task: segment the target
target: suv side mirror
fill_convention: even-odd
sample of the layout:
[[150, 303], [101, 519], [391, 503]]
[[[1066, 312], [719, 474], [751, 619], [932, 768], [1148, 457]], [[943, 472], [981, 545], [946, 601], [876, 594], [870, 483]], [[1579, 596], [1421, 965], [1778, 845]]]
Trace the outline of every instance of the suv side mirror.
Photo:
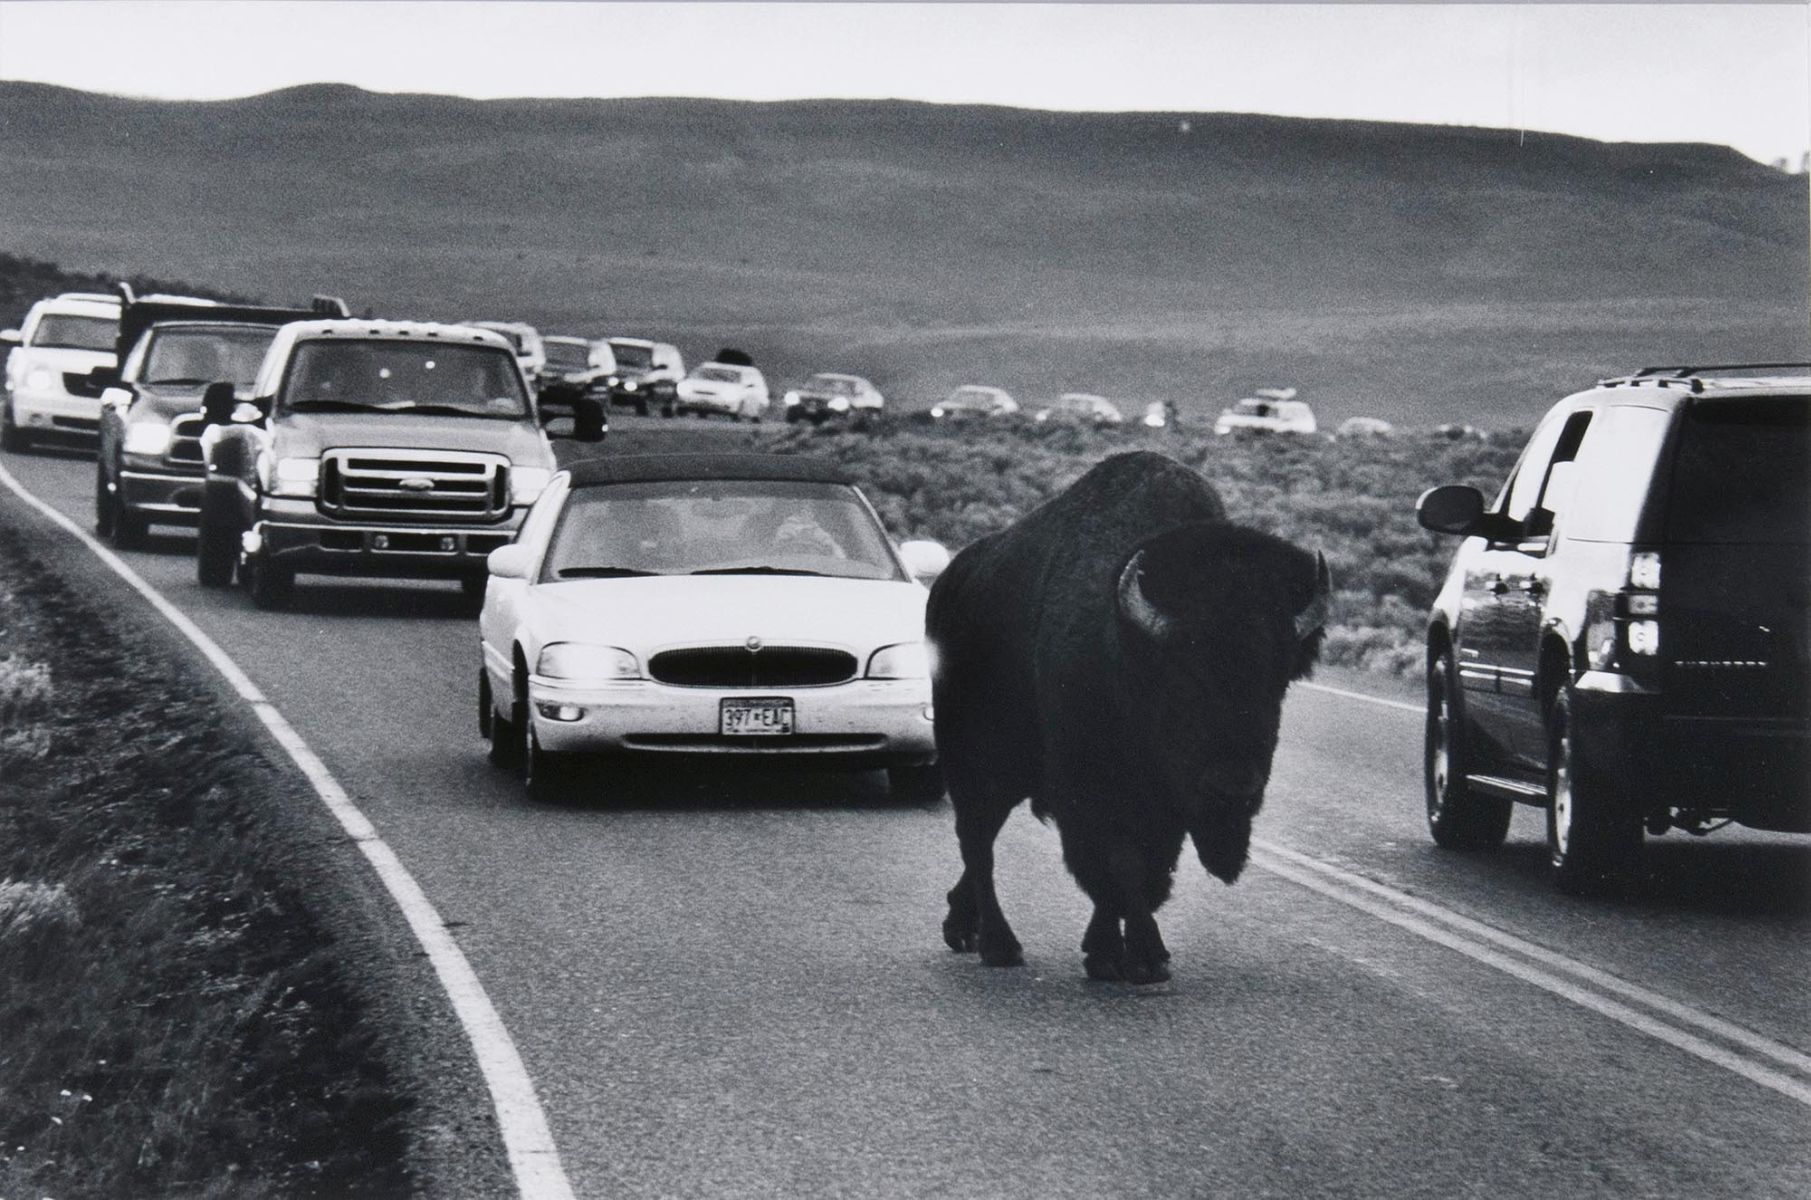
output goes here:
[[899, 546], [900, 555], [909, 573], [916, 579], [927, 582], [937, 577], [946, 569], [951, 559], [949, 551], [940, 543], [929, 540], [910, 540]]
[[229, 381], [218, 381], [207, 385], [202, 397], [201, 408], [205, 425], [222, 425], [231, 423], [237, 402], [235, 385]]
[[608, 422], [604, 404], [594, 396], [582, 396], [573, 401], [573, 438], [582, 442], [602, 442], [608, 433]]
[[1477, 489], [1462, 485], [1451, 485], [1429, 489], [1417, 499], [1416, 512], [1418, 523], [1423, 527], [1436, 532], [1461, 535], [1469, 535], [1479, 532], [1485, 516], [1485, 499]]
[[0, 344], [15, 346], [22, 344], [22, 332], [18, 329], [6, 329], [0, 332]]

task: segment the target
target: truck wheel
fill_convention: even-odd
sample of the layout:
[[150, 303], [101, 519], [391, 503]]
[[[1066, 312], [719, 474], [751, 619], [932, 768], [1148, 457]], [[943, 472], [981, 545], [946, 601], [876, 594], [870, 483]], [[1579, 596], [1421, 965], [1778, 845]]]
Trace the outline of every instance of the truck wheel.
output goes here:
[[894, 802], [904, 804], [935, 804], [943, 798], [945, 785], [941, 770], [936, 764], [894, 767], [887, 770], [889, 793]]
[[9, 400], [0, 403], [0, 450], [12, 452], [23, 452], [30, 448], [30, 437], [22, 428], [17, 425], [12, 405]]
[[1643, 827], [1639, 811], [1579, 754], [1579, 735], [1569, 690], [1563, 688], [1555, 699], [1548, 723], [1548, 792], [1547, 839], [1553, 878], [1557, 888], [1568, 895], [1601, 895], [1623, 889], [1637, 876], [1642, 849]]
[[1511, 800], [1478, 794], [1467, 786], [1466, 735], [1459, 705], [1459, 683], [1450, 653], [1442, 651], [1429, 668], [1424, 751], [1424, 772], [1427, 821], [1433, 840], [1443, 848], [1463, 851], [1492, 849], [1502, 844], [1507, 834], [1514, 804]]
[[267, 551], [261, 551], [258, 555], [243, 564], [242, 570], [249, 571], [248, 591], [255, 606], [263, 610], [276, 610], [286, 607], [293, 598], [295, 572], [274, 562]]
[[229, 525], [216, 519], [210, 520], [204, 503], [197, 539], [197, 580], [203, 587], [224, 588], [232, 583], [240, 552], [241, 531], [234, 525]]
[[148, 542], [150, 534], [150, 523], [141, 515], [126, 507], [114, 497], [111, 542], [117, 549], [134, 550], [143, 549]]
[[114, 530], [117, 500], [107, 486], [107, 477], [104, 468], [97, 465], [94, 493], [95, 520], [94, 525], [95, 533], [100, 537], [110, 539]]
[[649, 406], [646, 400], [636, 401], [635, 410], [638, 416], [647, 417], [650, 411]]

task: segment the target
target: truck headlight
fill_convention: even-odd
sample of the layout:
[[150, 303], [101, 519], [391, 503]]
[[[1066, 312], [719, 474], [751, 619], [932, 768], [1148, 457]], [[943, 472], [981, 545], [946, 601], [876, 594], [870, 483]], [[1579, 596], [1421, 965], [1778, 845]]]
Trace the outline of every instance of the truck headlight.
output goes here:
[[536, 674], [549, 678], [585, 682], [639, 680], [642, 676], [635, 656], [626, 650], [616, 647], [557, 641], [544, 647], [537, 660]]
[[128, 424], [123, 442], [123, 451], [128, 454], [147, 456], [160, 456], [166, 452], [172, 442], [172, 431], [170, 425], [162, 421], [145, 420]]
[[52, 372], [41, 368], [32, 370], [27, 375], [27, 386], [34, 391], [42, 391], [47, 390], [52, 386], [54, 378]]
[[316, 493], [320, 471], [320, 460], [316, 458], [285, 457], [275, 460], [268, 482], [268, 491], [274, 496], [301, 497], [312, 498]]
[[621, 386], [622, 390], [628, 393], [634, 393], [638, 388], [638, 383], [631, 379], [622, 381]]
[[926, 644], [922, 642], [910, 642], [886, 646], [876, 651], [871, 657], [866, 676], [871, 679], [927, 679], [931, 673], [931, 660]]
[[532, 504], [540, 495], [550, 481], [552, 474], [550, 469], [534, 467], [512, 467], [510, 474], [511, 503], [517, 505]]

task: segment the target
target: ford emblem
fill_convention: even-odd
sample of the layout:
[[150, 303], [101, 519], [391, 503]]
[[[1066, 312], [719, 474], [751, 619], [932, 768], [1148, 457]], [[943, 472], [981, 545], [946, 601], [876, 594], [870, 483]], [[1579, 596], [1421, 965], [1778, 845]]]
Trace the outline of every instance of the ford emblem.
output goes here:
[[415, 492], [427, 492], [434, 489], [435, 483], [431, 478], [423, 477], [408, 477], [399, 481], [398, 485], [399, 489]]
[[746, 639], [745, 644], [746, 649], [752, 653], [757, 652], [762, 648], [763, 642], [759, 637], [751, 636]]

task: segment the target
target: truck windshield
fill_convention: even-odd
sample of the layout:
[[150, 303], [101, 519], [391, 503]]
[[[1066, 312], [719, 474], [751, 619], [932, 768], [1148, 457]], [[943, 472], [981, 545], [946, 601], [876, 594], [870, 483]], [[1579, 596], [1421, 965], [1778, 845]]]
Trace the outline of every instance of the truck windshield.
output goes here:
[[112, 318], [51, 313], [41, 318], [31, 339], [31, 345], [36, 347], [114, 352], [118, 331], [118, 321]]
[[294, 350], [279, 405], [286, 411], [332, 410], [421, 411], [501, 419], [521, 419], [528, 414], [527, 400], [515, 358], [506, 351], [486, 346], [412, 342], [349, 341], [324, 339], [304, 342]]
[[612, 341], [611, 345], [617, 362], [621, 366], [639, 369], [644, 369], [652, 366], [653, 358], [652, 347]]
[[1804, 545], [1811, 541], [1811, 489], [1806, 485], [1811, 461], [1811, 397], [1788, 397], [1695, 403], [1682, 424], [1667, 513], [1667, 541], [1687, 543]]
[[589, 366], [589, 347], [581, 343], [571, 343], [548, 340], [543, 343], [546, 361], [549, 367], [570, 371], [582, 371]]
[[139, 378], [149, 385], [198, 385], [227, 380], [239, 386], [249, 386], [255, 378], [265, 353], [278, 329], [273, 327], [228, 329], [182, 328], [156, 330]]

